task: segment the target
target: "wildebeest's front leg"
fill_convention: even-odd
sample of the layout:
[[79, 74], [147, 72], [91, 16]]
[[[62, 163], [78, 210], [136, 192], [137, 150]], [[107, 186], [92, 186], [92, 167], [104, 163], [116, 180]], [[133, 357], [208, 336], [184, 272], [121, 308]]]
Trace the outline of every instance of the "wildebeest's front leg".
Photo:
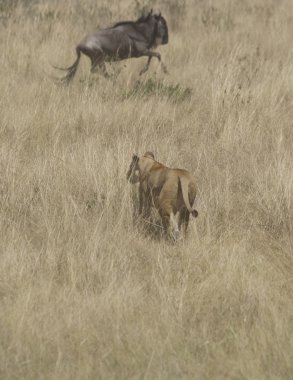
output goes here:
[[141, 70], [140, 75], [141, 75], [147, 71], [148, 69], [152, 58], [155, 57], [158, 59], [165, 74], [166, 72], [167, 74], [167, 69], [166, 67], [161, 60], [161, 56], [160, 53], [154, 52], [150, 50], [149, 50], [142, 52], [140, 56], [148, 56], [148, 60], [146, 66]]
[[140, 71], [139, 75], [141, 75], [147, 71], [149, 67], [151, 59], [152, 59], [152, 56], [149, 56], [148, 59], [147, 63], [144, 68]]

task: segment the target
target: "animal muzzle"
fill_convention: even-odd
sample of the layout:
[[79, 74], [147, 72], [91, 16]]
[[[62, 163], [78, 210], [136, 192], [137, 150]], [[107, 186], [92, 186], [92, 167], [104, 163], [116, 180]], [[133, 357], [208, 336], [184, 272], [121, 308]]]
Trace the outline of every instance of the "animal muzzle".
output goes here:
[[132, 169], [129, 169], [127, 172], [126, 177], [127, 181], [131, 181], [131, 178], [134, 174]]
[[168, 34], [167, 34], [163, 36], [161, 44], [162, 43], [163, 44], [167, 44], [168, 42]]
[[128, 171], [126, 177], [127, 181], [131, 183], [131, 184], [135, 184], [139, 182], [139, 176], [140, 175], [136, 174], [135, 170], [131, 169], [129, 170]]

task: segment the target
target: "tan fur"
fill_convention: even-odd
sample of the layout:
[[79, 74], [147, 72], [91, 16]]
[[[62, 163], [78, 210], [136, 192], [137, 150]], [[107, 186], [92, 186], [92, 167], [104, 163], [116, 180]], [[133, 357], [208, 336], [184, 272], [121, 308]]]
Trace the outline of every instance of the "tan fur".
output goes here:
[[[131, 183], [135, 183], [139, 182], [139, 188], [140, 200], [139, 213], [145, 217], [149, 216], [151, 207], [156, 207], [161, 217], [165, 231], [172, 225], [174, 238], [177, 239], [180, 233], [182, 227], [185, 234], [191, 213], [195, 218], [198, 214], [196, 210], [192, 208], [191, 204], [193, 204], [196, 196], [196, 182], [194, 176], [189, 172], [183, 169], [172, 169], [156, 161], [152, 152], [146, 152], [143, 156], [139, 157], [134, 155], [129, 169], [127, 173], [127, 178]], [[179, 213], [179, 224], [177, 223], [176, 218], [177, 213]]]

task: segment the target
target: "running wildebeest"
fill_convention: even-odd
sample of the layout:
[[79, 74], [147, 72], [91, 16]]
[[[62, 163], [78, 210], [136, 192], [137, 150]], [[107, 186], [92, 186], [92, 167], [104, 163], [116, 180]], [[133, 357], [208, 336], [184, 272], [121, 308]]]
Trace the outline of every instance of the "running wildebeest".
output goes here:
[[152, 50], [159, 45], [168, 43], [168, 30], [167, 23], [161, 13], [156, 14], [151, 10], [147, 16], [143, 16], [135, 21], [124, 21], [116, 23], [114, 26], [96, 31], [96, 32], [87, 36], [77, 45], [76, 50], [77, 58], [73, 65], [67, 68], [55, 68], [67, 71], [67, 75], [60, 80], [69, 82], [75, 75], [79, 62], [82, 53], [89, 57], [91, 61], [91, 72], [94, 73], [100, 69], [104, 76], [109, 77], [106, 69], [105, 62], [113, 61], [117, 61], [129, 58], [148, 56], [148, 61], [144, 68], [140, 71], [140, 75], [147, 71], [152, 57], [156, 57], [161, 64], [163, 71], [168, 72], [165, 66], [161, 61], [161, 54]]

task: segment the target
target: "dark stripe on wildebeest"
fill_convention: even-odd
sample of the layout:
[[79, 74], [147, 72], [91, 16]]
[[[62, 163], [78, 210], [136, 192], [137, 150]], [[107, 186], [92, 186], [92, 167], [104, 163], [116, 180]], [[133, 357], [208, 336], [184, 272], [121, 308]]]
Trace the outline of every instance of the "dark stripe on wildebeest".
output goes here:
[[147, 16], [143, 16], [135, 21], [124, 21], [116, 23], [111, 27], [99, 30], [94, 33], [87, 36], [77, 45], [76, 49], [77, 59], [70, 67], [64, 68], [54, 67], [58, 69], [67, 71], [67, 75], [60, 80], [68, 83], [72, 80], [76, 72], [79, 62], [82, 53], [89, 57], [91, 61], [91, 72], [94, 73], [100, 69], [104, 76], [108, 76], [105, 65], [105, 62], [122, 60], [130, 58], [136, 58], [145, 56], [149, 57], [147, 63], [140, 72], [140, 75], [147, 71], [152, 58], [156, 57], [161, 64], [163, 71], [167, 72], [165, 65], [161, 61], [161, 55], [157, 52], [152, 51], [159, 45], [168, 43], [168, 29], [167, 22], [161, 14], [156, 14], [151, 10]]

